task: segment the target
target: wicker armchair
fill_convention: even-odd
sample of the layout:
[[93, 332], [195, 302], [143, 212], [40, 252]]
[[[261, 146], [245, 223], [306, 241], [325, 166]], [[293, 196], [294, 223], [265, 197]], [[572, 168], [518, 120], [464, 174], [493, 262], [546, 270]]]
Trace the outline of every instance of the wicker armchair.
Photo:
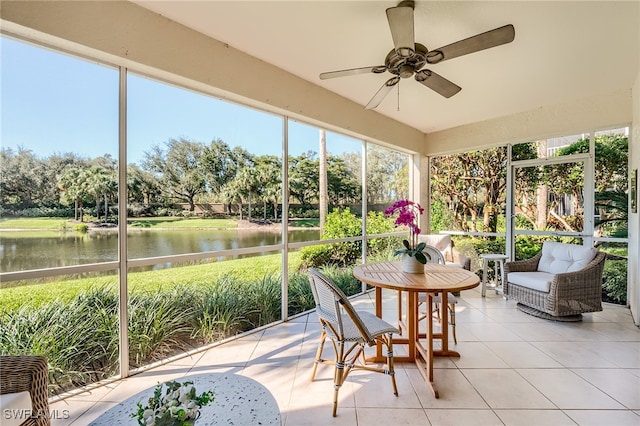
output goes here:
[[31, 397], [32, 407], [31, 415], [26, 417], [21, 426], [46, 426], [50, 425], [48, 398], [48, 365], [46, 359], [41, 356], [35, 356], [22, 355], [18, 356], [0, 356], [0, 395], [28, 391]]
[[[509, 298], [517, 300], [519, 309], [529, 314], [548, 319], [563, 321], [579, 321], [582, 317], [582, 313], [602, 311], [602, 275], [606, 254], [592, 249], [576, 245], [551, 242], [544, 242], [543, 250], [531, 259], [505, 263], [505, 269], [506, 281], [504, 285], [504, 294]], [[549, 256], [545, 254], [548, 250], [569, 249], [576, 247], [583, 251], [592, 250], [596, 253], [590, 260], [585, 260], [581, 269], [558, 273], [540, 272], [540, 269], [546, 269], [542, 265]], [[567, 260], [551, 256], [552, 261], [561, 262], [567, 262]], [[539, 279], [535, 274], [545, 274]], [[542, 285], [547, 280], [548, 288]], [[525, 282], [531, 280], [531, 285]]]
[[[316, 306], [316, 311], [322, 327], [322, 332], [310, 380], [314, 380], [318, 364], [330, 364], [335, 366], [334, 377], [333, 414], [334, 418], [337, 412], [338, 398], [338, 392], [352, 369], [362, 369], [382, 373], [390, 376], [394, 395], [398, 395], [393, 362], [392, 335], [399, 332], [396, 328], [369, 312], [356, 311], [340, 288], [328, 278], [313, 268], [308, 269], [309, 280]], [[373, 346], [380, 342], [387, 347], [387, 363], [386, 368], [379, 368], [365, 364], [364, 355], [365, 345]], [[332, 342], [335, 354], [335, 360], [324, 360], [322, 356], [325, 341], [328, 336]]]

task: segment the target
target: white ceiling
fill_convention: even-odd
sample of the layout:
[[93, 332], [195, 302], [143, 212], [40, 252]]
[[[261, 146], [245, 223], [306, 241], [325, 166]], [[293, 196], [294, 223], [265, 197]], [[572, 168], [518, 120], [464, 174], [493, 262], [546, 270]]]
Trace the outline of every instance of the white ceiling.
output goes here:
[[[390, 93], [376, 111], [427, 133], [579, 99], [631, 88], [640, 68], [640, 2], [512, 1], [417, 1], [414, 12], [416, 41], [432, 49], [508, 24], [514, 24], [516, 36], [512, 43], [425, 67], [429, 68], [462, 87], [462, 91], [451, 98], [446, 99], [410, 78], [401, 81], [399, 90]], [[384, 9], [396, 6], [398, 2], [382, 1], [155, 1], [134, 1], [142, 6], [338, 94], [364, 106], [392, 74], [364, 74], [321, 81], [318, 76], [322, 72], [384, 64], [384, 57], [394, 47]]]

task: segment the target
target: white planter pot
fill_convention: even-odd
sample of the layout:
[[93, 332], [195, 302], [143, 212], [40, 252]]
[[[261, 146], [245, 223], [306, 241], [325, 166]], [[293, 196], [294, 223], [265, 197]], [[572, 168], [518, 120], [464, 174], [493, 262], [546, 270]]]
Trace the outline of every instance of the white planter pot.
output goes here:
[[418, 261], [415, 257], [404, 254], [402, 260], [402, 271], [408, 273], [424, 273], [424, 265]]

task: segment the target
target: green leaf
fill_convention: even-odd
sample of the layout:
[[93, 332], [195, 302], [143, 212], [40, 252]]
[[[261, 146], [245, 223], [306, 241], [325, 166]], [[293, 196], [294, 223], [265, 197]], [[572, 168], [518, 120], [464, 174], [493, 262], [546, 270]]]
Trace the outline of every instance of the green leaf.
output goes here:
[[415, 257], [420, 263], [425, 264], [427, 263], [427, 259], [424, 253], [420, 251], [419, 251], [415, 253]]
[[408, 240], [404, 240], [402, 241], [404, 246], [405, 246], [407, 250], [411, 250], [411, 248], [410, 244]]

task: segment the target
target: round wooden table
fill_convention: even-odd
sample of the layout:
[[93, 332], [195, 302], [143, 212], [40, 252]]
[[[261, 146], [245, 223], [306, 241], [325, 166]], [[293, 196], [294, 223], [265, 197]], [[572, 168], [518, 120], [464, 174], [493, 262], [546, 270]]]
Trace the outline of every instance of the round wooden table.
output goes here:
[[[392, 342], [408, 345], [408, 355], [404, 357], [393, 357], [400, 362], [415, 362], [431, 388], [435, 397], [440, 397], [433, 381], [433, 356], [461, 356], [458, 352], [448, 349], [448, 293], [471, 289], [479, 285], [480, 279], [476, 274], [460, 268], [432, 263], [427, 263], [424, 268], [424, 273], [406, 273], [402, 271], [402, 262], [379, 262], [360, 265], [355, 268], [353, 274], [358, 280], [375, 287], [375, 307], [377, 316], [382, 318], [382, 288], [399, 291], [398, 310], [402, 311], [402, 301], [401, 292], [407, 292], [407, 320], [405, 325], [400, 317], [399, 324], [402, 336]], [[418, 323], [418, 293], [427, 293], [427, 319], [426, 348], [421, 344]], [[432, 316], [432, 298], [435, 293], [440, 293], [442, 298], [441, 302], [444, 310], [442, 316], [442, 332], [434, 335]], [[383, 363], [385, 359], [382, 355], [382, 348], [378, 346], [375, 357], [370, 360]], [[441, 350], [433, 351], [433, 339], [441, 339], [442, 345]]]

